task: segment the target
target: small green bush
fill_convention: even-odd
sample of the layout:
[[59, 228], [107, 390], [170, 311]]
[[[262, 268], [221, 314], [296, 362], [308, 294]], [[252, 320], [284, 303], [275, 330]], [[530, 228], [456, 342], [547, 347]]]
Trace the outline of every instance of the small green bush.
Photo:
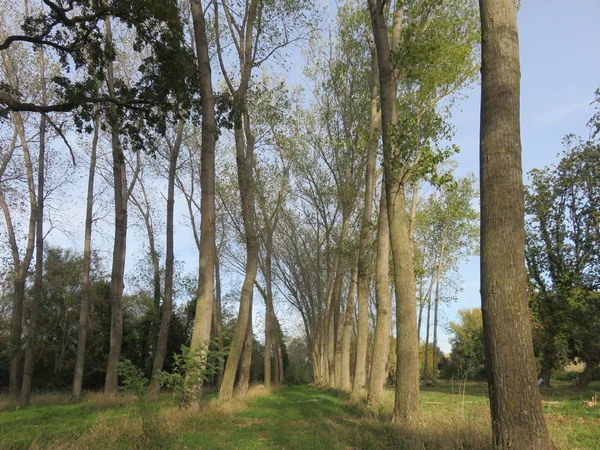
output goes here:
[[221, 352], [209, 349], [216, 347], [217, 336], [210, 341], [207, 346], [194, 351], [184, 345], [181, 346], [181, 352], [173, 355], [174, 359], [171, 372], [161, 371], [159, 373], [161, 385], [172, 390], [174, 400], [176, 393], [181, 396], [180, 408], [191, 405], [193, 402], [197, 402], [200, 396], [202, 383], [209, 380], [209, 377], [217, 373], [219, 368], [219, 363], [225, 359], [228, 349]]

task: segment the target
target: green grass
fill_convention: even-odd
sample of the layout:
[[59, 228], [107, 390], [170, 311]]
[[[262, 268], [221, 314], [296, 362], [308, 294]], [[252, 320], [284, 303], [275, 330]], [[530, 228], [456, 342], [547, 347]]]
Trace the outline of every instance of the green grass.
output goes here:
[[[229, 402], [208, 401], [202, 410], [180, 411], [170, 404], [168, 395], [148, 404], [150, 426], [144, 432], [134, 398], [122, 399], [116, 404], [103, 400], [101, 396], [92, 396], [78, 404], [69, 403], [66, 398], [54, 396], [36, 397], [31, 407], [26, 409], [6, 408], [0, 412], [0, 449], [128, 449], [133, 448], [188, 449], [479, 449], [490, 449], [490, 430], [489, 407], [486, 383], [457, 383], [443, 382], [435, 386], [421, 389], [422, 419], [411, 428], [390, 424], [394, 393], [388, 391], [385, 404], [376, 411], [367, 410], [363, 405], [348, 402], [343, 393], [321, 390], [308, 386], [288, 387], [270, 394], [256, 388], [246, 399], [235, 399]], [[543, 389], [544, 409], [555, 441], [563, 449], [600, 449], [600, 407], [587, 408], [580, 402], [600, 390], [600, 384], [592, 385], [588, 391], [574, 391], [564, 382], [551, 389]]]

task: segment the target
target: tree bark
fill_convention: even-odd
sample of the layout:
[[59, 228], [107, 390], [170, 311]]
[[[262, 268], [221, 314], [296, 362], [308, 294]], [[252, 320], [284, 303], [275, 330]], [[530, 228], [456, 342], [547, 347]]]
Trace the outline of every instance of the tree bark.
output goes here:
[[175, 180], [178, 160], [183, 134], [184, 121], [180, 120], [179, 122], [175, 141], [169, 149], [168, 187], [167, 198], [166, 241], [165, 280], [164, 285], [165, 289], [156, 347], [149, 385], [149, 394], [154, 395], [158, 394], [160, 387], [160, 380], [156, 373], [162, 370], [166, 355], [169, 329], [172, 312], [173, 290], [174, 258], [174, 210]]
[[393, 421], [411, 422], [419, 417], [419, 360], [413, 256], [406, 206], [404, 178], [407, 168], [398, 166], [399, 150], [392, 139], [397, 123], [396, 89], [397, 81], [392, 58], [391, 49], [396, 49], [399, 42], [402, 19], [402, 2], [397, 3], [393, 13], [392, 42], [391, 48], [388, 36], [388, 27], [384, 12], [385, 2], [381, 0], [368, 0], [371, 20], [378, 59], [380, 87], [384, 165], [390, 234], [390, 242], [393, 256], [394, 280], [396, 293], [397, 341], [397, 361], [395, 403]]
[[594, 368], [595, 369], [598, 363], [591, 361], [586, 363], [586, 365], [584, 369], [578, 376], [574, 383], [574, 387], [578, 389], [587, 388], [589, 384], [592, 380]]
[[[117, 394], [118, 380], [118, 364], [120, 357], [122, 341], [122, 299], [124, 284], [124, 273], [126, 250], [127, 216], [127, 192], [125, 159], [119, 136], [120, 127], [116, 105], [112, 104], [109, 107], [109, 118], [111, 133], [111, 145], [112, 149], [115, 219], [115, 230], [112, 265], [110, 295], [111, 299], [110, 344], [104, 390], [105, 394], [112, 396]], [[107, 65], [107, 76], [106, 80], [108, 92], [111, 98], [115, 97], [113, 62], [109, 61]], [[112, 32], [110, 22], [107, 18], [105, 22], [105, 41], [112, 46]]]
[[238, 384], [238, 392], [241, 396], [245, 396], [248, 391], [250, 382], [251, 362], [253, 343], [252, 311], [252, 303], [250, 306], [250, 312], [246, 329], [246, 336], [245, 336], [243, 349], [241, 357]]
[[372, 260], [369, 256], [369, 244], [371, 240], [371, 221], [373, 213], [373, 199], [375, 187], [375, 176], [377, 161], [377, 151], [380, 133], [379, 125], [380, 119], [377, 104], [377, 80], [378, 74], [376, 52], [375, 48], [371, 44], [370, 104], [370, 134], [367, 146], [367, 158], [365, 178], [364, 206], [361, 229], [359, 238], [357, 295], [358, 311], [356, 360], [352, 390], [352, 397], [356, 399], [363, 395], [366, 383], [367, 371], [367, 355], [369, 328], [368, 324], [369, 288], [369, 268]]
[[13, 297], [10, 336], [11, 356], [9, 386], [9, 392], [12, 399], [17, 401], [21, 391], [23, 354], [22, 339], [23, 312], [25, 296], [26, 279], [33, 255], [35, 238], [37, 211], [36, 207], [35, 190], [33, 168], [27, 139], [25, 133], [24, 125], [20, 113], [16, 112], [11, 115], [21, 143], [27, 178], [30, 211], [26, 249], [23, 258], [21, 259], [14, 227], [9, 209], [4, 196], [0, 190], [0, 203], [5, 219], [13, 261], [14, 272], [13, 279]]
[[432, 372], [432, 380], [435, 381], [437, 377], [437, 337], [438, 315], [440, 296], [440, 280], [443, 268], [446, 245], [446, 227], [444, 227], [441, 248], [437, 271], [435, 292], [434, 309], [433, 341], [433, 348], [432, 363], [433, 367]]
[[481, 215], [481, 289], [484, 332], [494, 448], [503, 449], [554, 449], [544, 417], [537, 381], [528, 305], [527, 276], [525, 265], [524, 201], [522, 175], [520, 127], [520, 66], [516, 6], [514, 0], [480, 0], [482, 32], [482, 81], [480, 150]]
[[328, 331], [328, 354], [329, 376], [329, 386], [333, 388], [340, 386], [341, 378], [341, 349], [340, 328], [341, 300], [344, 275], [346, 268], [343, 252], [347, 240], [349, 217], [349, 213], [348, 208], [343, 207], [341, 232], [337, 247], [337, 259], [335, 276], [330, 303], [328, 322], [329, 326]]
[[86, 208], [86, 214], [84, 232], [84, 246], [82, 266], [82, 293], [80, 309], [78, 337], [76, 355], [72, 396], [77, 402], [81, 396], [83, 378], [85, 363], [85, 358], [88, 328], [89, 324], [89, 308], [92, 292], [92, 285], [90, 276], [91, 264], [91, 242], [93, 219], [94, 185], [100, 119], [97, 106], [95, 110], [94, 128], [88, 176], [88, 182]]
[[217, 51], [222, 72], [233, 98], [234, 134], [236, 153], [237, 172], [240, 194], [246, 244], [246, 273], [241, 292], [238, 317], [224, 374], [219, 396], [225, 399], [232, 398], [236, 373], [239, 365], [247, 333], [247, 327], [251, 320], [251, 314], [254, 285], [258, 268], [258, 243], [255, 225], [254, 160], [254, 152], [255, 138], [251, 131], [248, 110], [247, 94], [255, 56], [255, 26], [260, 18], [261, 11], [258, 0], [251, 0], [246, 5], [246, 14], [244, 23], [240, 29], [238, 54], [240, 66], [240, 84], [235, 89], [225, 68], [218, 30], [219, 26], [218, 1], [214, 2]]
[[270, 388], [272, 381], [271, 369], [272, 365], [271, 355], [275, 340], [273, 335], [274, 309], [273, 304], [272, 281], [271, 267], [272, 239], [272, 230], [267, 230], [267, 233], [265, 245], [265, 274], [264, 272], [266, 293], [265, 300], [265, 336], [264, 359], [264, 384], [266, 388]]
[[551, 387], [551, 379], [553, 364], [553, 362], [550, 355], [543, 354], [540, 377], [543, 379], [542, 387]]
[[[39, 146], [36, 215], [36, 237], [35, 252], [36, 256], [34, 282], [34, 290], [32, 300], [25, 352], [23, 378], [20, 402], [21, 407], [26, 407], [30, 404], [31, 389], [33, 377], [35, 352], [36, 347], [39, 310], [43, 297], [44, 241], [43, 227], [44, 213], [44, 202], [45, 160], [46, 116], [41, 114], [40, 121]], [[41, 96], [42, 105], [46, 104], [47, 93], [46, 89], [45, 66], [43, 50], [39, 48], [39, 56]]]
[[217, 336], [218, 350], [220, 357], [218, 362], [217, 383], [217, 389], [220, 389], [223, 377], [224, 369], [224, 339], [222, 329], [222, 318], [221, 295], [220, 269], [219, 260], [219, 254], [217, 250], [215, 250], [215, 304], [212, 306], [215, 314], [215, 327], [213, 331]]
[[429, 351], [429, 346], [430, 324], [431, 302], [431, 290], [428, 295], [427, 304], [426, 327], [426, 333], [424, 347], [424, 354], [423, 377], [423, 382], [427, 382], [428, 373]]
[[[214, 277], [216, 248], [215, 243], [215, 156], [216, 134], [215, 107], [214, 95], [212, 85], [212, 75], [208, 50], [208, 41], [205, 17], [200, 0], [192, 0], [191, 5], [194, 33], [194, 40], [196, 48], [201, 91], [202, 113], [201, 168], [200, 180], [201, 186], [201, 207], [199, 277], [195, 318], [190, 349], [195, 352], [206, 346], [210, 338], [212, 313], [214, 297]], [[199, 401], [202, 387], [202, 380], [199, 380], [197, 401]]]
[[138, 181], [141, 189], [141, 198], [138, 199], [133, 193], [128, 197], [139, 212], [143, 220], [148, 240], [149, 253], [153, 276], [153, 289], [152, 320], [151, 325], [146, 336], [146, 340], [149, 344], [145, 351], [145, 369], [146, 373], [152, 375], [153, 358], [156, 353], [155, 346], [157, 342], [160, 326], [161, 316], [160, 311], [161, 289], [161, 277], [158, 251], [156, 247], [154, 232], [154, 226], [152, 218], [152, 208], [151, 203], [142, 178]]
[[382, 183], [377, 234], [377, 254], [375, 287], [377, 307], [377, 314], [371, 367], [367, 402], [370, 407], [375, 407], [381, 404], [383, 400], [384, 386], [387, 380], [388, 372], [385, 368], [388, 363], [390, 342], [391, 314], [392, 307], [389, 286], [389, 258], [390, 254], [389, 233], [389, 223], [387, 215], [387, 206], [385, 188], [385, 183]]
[[350, 390], [351, 386], [350, 369], [350, 360], [352, 332], [354, 323], [355, 307], [355, 299], [357, 288], [357, 283], [358, 261], [353, 266], [349, 283], [348, 296], [344, 318], [341, 342], [341, 376], [339, 388], [346, 391]]
[[[253, 290], [258, 267], [258, 243], [255, 225], [254, 182], [253, 175], [254, 159], [253, 155], [254, 147], [254, 138], [250, 131], [247, 113], [241, 112], [247, 103], [245, 93], [242, 98], [238, 97], [234, 102], [235, 117], [234, 121], [238, 177], [246, 242], [246, 274], [242, 288], [238, 318], [230, 350], [220, 391], [220, 397], [227, 399], [232, 397], [235, 378], [247, 333], [246, 329], [251, 320], [251, 314], [253, 298]], [[246, 116], [243, 121], [241, 115]]]

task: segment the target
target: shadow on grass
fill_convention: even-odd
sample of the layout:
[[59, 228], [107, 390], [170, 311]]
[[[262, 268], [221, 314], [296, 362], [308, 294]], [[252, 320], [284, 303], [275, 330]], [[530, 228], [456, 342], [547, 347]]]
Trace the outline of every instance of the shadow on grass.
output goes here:
[[[363, 418], [359, 404], [347, 403], [348, 394], [333, 390], [321, 390], [308, 386], [296, 386], [283, 389], [271, 395], [254, 399], [248, 403], [248, 408], [235, 414], [228, 420], [222, 420], [217, 424], [207, 417], [200, 422], [196, 421], [196, 428], [185, 433], [178, 445], [201, 448], [244, 449], [269, 449], [274, 448], [297, 449], [458, 449], [489, 450], [489, 440], [486, 433], [479, 433], [467, 428], [456, 428], [456, 423], [448, 423], [441, 428], [420, 423], [412, 427], [405, 427], [385, 421]], [[451, 437], [447, 433], [453, 427], [456, 431]]]

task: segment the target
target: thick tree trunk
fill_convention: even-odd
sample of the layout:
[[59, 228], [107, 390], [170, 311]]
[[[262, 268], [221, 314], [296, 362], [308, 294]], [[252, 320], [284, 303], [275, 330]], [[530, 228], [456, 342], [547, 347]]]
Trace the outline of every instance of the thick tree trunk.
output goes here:
[[[34, 281], [34, 289], [32, 301], [25, 353], [23, 378], [20, 402], [21, 407], [29, 406], [33, 377], [39, 310], [43, 298], [44, 238], [43, 227], [44, 211], [45, 154], [46, 124], [46, 116], [41, 115], [40, 120], [37, 196], [36, 213], [36, 257]], [[46, 92], [45, 67], [43, 50], [39, 48], [40, 81], [42, 97], [42, 104], [46, 104]]]
[[183, 133], [184, 122], [181, 119], [178, 124], [177, 134], [175, 141], [169, 150], [168, 188], [167, 197], [166, 241], [165, 281], [164, 285], [165, 289], [156, 347], [149, 385], [149, 394], [154, 395], [158, 394], [160, 387], [160, 380], [156, 373], [162, 370], [166, 355], [169, 329], [172, 312], [173, 290], [174, 260], [174, 203], [176, 170]]
[[85, 361], [87, 334], [89, 323], [89, 308], [92, 292], [92, 285], [90, 276], [91, 264], [91, 242], [93, 219], [94, 185], [100, 118], [97, 108], [95, 112], [94, 128], [88, 176], [88, 182], [86, 208], [86, 214], [84, 232], [84, 246], [82, 268], [82, 293], [80, 309], [78, 337], [72, 394], [75, 400], [79, 400], [81, 395]]
[[586, 362], [586, 365], [584, 369], [578, 376], [574, 383], [574, 387], [578, 389], [587, 388], [589, 384], [592, 380], [593, 374], [594, 369], [596, 368], [597, 364], [596, 362]]
[[[118, 364], [120, 356], [122, 341], [122, 299], [124, 284], [124, 273], [126, 249], [127, 217], [127, 192], [125, 159], [122, 148], [119, 135], [120, 128], [118, 115], [116, 106], [112, 103], [109, 107], [109, 119], [111, 131], [111, 144], [112, 150], [115, 217], [115, 230], [110, 290], [111, 306], [110, 344], [104, 390], [106, 395], [117, 395], [118, 379]], [[107, 64], [107, 87], [110, 98], [115, 96], [113, 65], [109, 60]], [[110, 20], [105, 20], [105, 38], [107, 43], [112, 43], [112, 34]]]
[[389, 223], [387, 215], [387, 206], [385, 188], [385, 183], [382, 183], [379, 211], [379, 215], [377, 235], [377, 251], [375, 288], [377, 307], [377, 315], [369, 384], [368, 403], [369, 407], [375, 407], [381, 404], [383, 400], [384, 387], [387, 380], [388, 372], [386, 368], [389, 356], [391, 319], [391, 299], [389, 287], [389, 257], [390, 253], [389, 234]]
[[[210, 338], [212, 313], [214, 297], [214, 276], [216, 247], [215, 242], [215, 160], [216, 128], [214, 95], [212, 85], [212, 75], [208, 50], [208, 41], [205, 18], [200, 0], [192, 0], [191, 5], [194, 33], [194, 40], [196, 48], [200, 81], [202, 107], [201, 170], [200, 176], [201, 190], [201, 208], [199, 277], [195, 318], [190, 349], [195, 352], [208, 345]], [[202, 380], [199, 380], [197, 400], [199, 402], [202, 386]]]
[[339, 388], [343, 390], [350, 390], [351, 386], [350, 369], [350, 360], [352, 332], [354, 323], [355, 307], [355, 297], [357, 289], [357, 281], [358, 261], [353, 267], [351, 273], [348, 292], [348, 297], [344, 317], [341, 344], [341, 376]]
[[481, 205], [481, 289], [484, 332], [494, 447], [501, 449], [554, 449], [547, 427], [538, 390], [528, 305], [527, 278], [525, 263], [524, 200], [522, 176], [520, 130], [520, 66], [516, 6], [514, 0], [480, 0], [482, 31], [482, 79], [480, 157]]
[[[419, 416], [419, 359], [413, 257], [408, 218], [406, 212], [405, 188], [403, 179], [405, 167], [397, 167], [398, 151], [393, 141], [394, 129], [397, 125], [396, 108], [396, 83], [391, 53], [387, 22], [384, 15], [385, 2], [381, 0], [369, 0], [370, 13], [379, 66], [380, 94], [381, 100], [384, 165], [390, 234], [390, 242], [393, 256], [394, 280], [396, 293], [397, 341], [397, 359], [395, 403], [393, 421], [411, 422]], [[396, 35], [400, 32], [402, 13], [401, 3], [394, 11], [392, 47], [395, 48], [400, 39]]]

